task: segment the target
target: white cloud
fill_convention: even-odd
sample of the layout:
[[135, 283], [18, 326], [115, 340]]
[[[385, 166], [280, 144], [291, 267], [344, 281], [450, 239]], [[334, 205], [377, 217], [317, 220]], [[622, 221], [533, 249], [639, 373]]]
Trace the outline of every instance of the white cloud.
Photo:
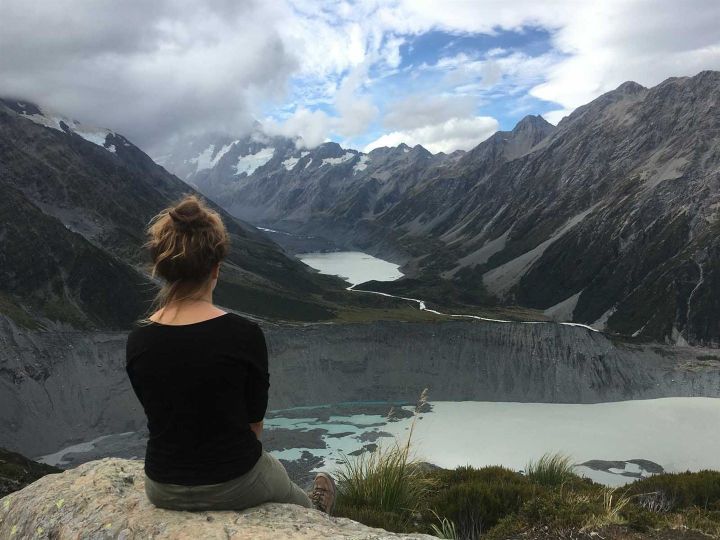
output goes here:
[[298, 61], [273, 23], [276, 13], [271, 3], [225, 2], [218, 0], [207, 3], [129, 0], [125, 2], [70, 0], [64, 2], [36, 1], [29, 10], [27, 3], [19, 0], [3, 1], [0, 37], [0, 94], [34, 101], [94, 125], [109, 127], [128, 136], [136, 143], [149, 147], [180, 132], [197, 132], [206, 130], [243, 132], [251, 127], [257, 99], [278, 99], [285, 93], [288, 76], [299, 68]]
[[[720, 69], [720, 3], [716, 0], [606, 0], [602, 2], [515, 0], [450, 1], [441, 4], [434, 0], [371, 0], [322, 2], [311, 0], [169, 0], [113, 2], [109, 0], [35, 0], [30, 10], [22, 0], [4, 0], [0, 37], [0, 94], [33, 100], [92, 124], [113, 128], [146, 147], [184, 132], [227, 130], [239, 134], [257, 117], [272, 115], [271, 127], [278, 133], [302, 136], [307, 144], [323, 142], [329, 135], [353, 140], [380, 119], [391, 135], [434, 129], [460, 119], [476, 122], [478, 110], [447, 104], [446, 111], [411, 110], [412, 97], [405, 108], [383, 106], [389, 96], [374, 92], [368, 73], [392, 73], [402, 68], [401, 47], [415, 36], [434, 29], [459, 34], [497, 34], [500, 30], [521, 32], [530, 27], [549, 31], [553, 49], [533, 54], [497, 47], [476, 58], [467, 54], [449, 56], [434, 66], [443, 73], [433, 89], [411, 87], [413, 73], [409, 72], [407, 94], [461, 94], [479, 99], [492, 92], [492, 99], [534, 97], [557, 103], [557, 109], [545, 115], [551, 122], [629, 79], [650, 87], [670, 76], [692, 75], [703, 69]], [[433, 102], [425, 106], [444, 108]]]
[[386, 42], [382, 49], [382, 55], [387, 65], [392, 68], [396, 68], [400, 65], [402, 58], [401, 59], [400, 47], [405, 43], [405, 39], [395, 36], [391, 36]]
[[350, 137], [362, 134], [378, 115], [378, 110], [370, 96], [363, 94], [362, 88], [367, 78], [368, 63], [364, 63], [355, 67], [343, 80], [335, 96], [335, 108], [339, 115], [334, 118], [333, 131], [344, 137]]
[[419, 144], [426, 148], [433, 153], [444, 152], [448, 153], [458, 149], [469, 150], [487, 138], [499, 129], [499, 124], [495, 118], [484, 116], [478, 116], [467, 118], [451, 118], [446, 121], [413, 129], [392, 132], [383, 135], [366, 146], [363, 151], [368, 152], [375, 148], [386, 146], [390, 147], [405, 143], [411, 146]]
[[393, 130], [408, 130], [430, 125], [435, 125], [452, 118], [470, 117], [474, 115], [478, 100], [470, 96], [461, 96], [449, 95], [439, 96], [424, 94], [412, 94], [397, 101], [390, 103], [387, 107], [388, 111], [385, 115], [383, 123], [386, 128]]
[[556, 125], [565, 117], [569, 115], [573, 112], [574, 108], [569, 108], [567, 109], [561, 109], [549, 111], [542, 114], [543, 118], [551, 124]]
[[298, 142], [300, 146], [311, 148], [325, 142], [332, 133], [348, 138], [363, 134], [378, 115], [379, 111], [369, 96], [363, 93], [363, 89], [367, 76], [367, 63], [362, 63], [352, 69], [342, 81], [334, 96], [333, 103], [337, 115], [331, 115], [319, 110], [312, 111], [304, 107], [300, 107], [284, 120], [269, 118], [263, 122], [266, 131], [271, 134], [277, 134], [287, 136], [300, 136], [303, 140]]
[[557, 120], [579, 106], [631, 79], [645, 86], [652, 86], [671, 76], [693, 75], [705, 69], [720, 69], [720, 33], [717, 28], [720, 17], [720, 2], [712, 0], [648, 2], [615, 1], [579, 3], [553, 37], [554, 46], [564, 57], [545, 70], [545, 81], [531, 89], [531, 95], [561, 104], [563, 109], [544, 115], [550, 121]]
[[326, 139], [332, 125], [332, 120], [325, 112], [317, 110], [313, 111], [305, 108], [300, 108], [283, 122], [279, 122], [270, 118], [266, 119], [263, 123], [263, 128], [268, 134], [275, 135], [281, 135], [287, 137], [300, 137], [302, 141], [298, 141], [298, 146], [311, 148], [323, 143]]

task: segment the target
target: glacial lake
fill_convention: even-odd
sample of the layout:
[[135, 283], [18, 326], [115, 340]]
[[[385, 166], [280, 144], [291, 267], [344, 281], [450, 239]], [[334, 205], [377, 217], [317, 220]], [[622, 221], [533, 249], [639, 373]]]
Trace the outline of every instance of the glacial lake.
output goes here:
[[[546, 453], [561, 453], [570, 457], [578, 474], [610, 486], [619, 486], [658, 472], [698, 471], [704, 469], [720, 470], [720, 430], [708, 428], [720, 424], [720, 398], [662, 398], [592, 404], [543, 404], [539, 403], [430, 401], [431, 410], [419, 413], [415, 422], [411, 448], [415, 458], [443, 467], [500, 465], [522, 471], [531, 460], [536, 460]], [[413, 419], [411, 405], [369, 402], [340, 404], [269, 411], [265, 421], [264, 448], [288, 466], [305, 471], [335, 471], [343, 460], [364, 451], [406, 443]], [[37, 458], [41, 462], [68, 468], [89, 460], [108, 456], [143, 458], [147, 436], [139, 431], [108, 435]], [[388, 411], [394, 407], [396, 420], [388, 419]]]
[[355, 285], [372, 280], [383, 281], [393, 281], [403, 276], [399, 269], [399, 265], [380, 259], [366, 253], [355, 251], [342, 251], [338, 252], [318, 253], [306, 253], [295, 255], [306, 264], [324, 274], [339, 276], [352, 285]]
[[[536, 460], [546, 453], [561, 453], [571, 458], [577, 473], [607, 485], [619, 486], [653, 473], [656, 465], [666, 472], [696, 471], [704, 469], [720, 470], [720, 430], [707, 428], [720, 425], [720, 398], [663, 398], [592, 404], [561, 404], [494, 402], [431, 402], [432, 410], [419, 414], [415, 424], [411, 447], [416, 458], [443, 467], [500, 465], [522, 471], [531, 460]], [[347, 416], [335, 413], [328, 418], [317, 418], [310, 409], [305, 418], [300, 408], [274, 412], [266, 421], [266, 429], [283, 428], [304, 431], [320, 429], [326, 431], [322, 438], [325, 448], [296, 448], [272, 452], [278, 459], [298, 460], [303, 452], [322, 458], [325, 464], [317, 470], [331, 470], [348, 454], [378, 445], [406, 444], [412, 417], [390, 422], [383, 414], [353, 414], [350, 406]], [[413, 407], [404, 406], [405, 411], [412, 411]]]

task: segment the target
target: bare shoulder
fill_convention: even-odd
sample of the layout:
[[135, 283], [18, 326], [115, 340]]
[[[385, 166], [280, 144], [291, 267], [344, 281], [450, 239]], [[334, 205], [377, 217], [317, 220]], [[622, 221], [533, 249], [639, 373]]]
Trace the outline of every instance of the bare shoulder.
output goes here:
[[213, 305], [208, 305], [200, 308], [193, 307], [180, 310], [175, 309], [161, 308], [147, 318], [150, 320], [157, 323], [186, 324], [190, 324], [219, 317], [229, 313]]

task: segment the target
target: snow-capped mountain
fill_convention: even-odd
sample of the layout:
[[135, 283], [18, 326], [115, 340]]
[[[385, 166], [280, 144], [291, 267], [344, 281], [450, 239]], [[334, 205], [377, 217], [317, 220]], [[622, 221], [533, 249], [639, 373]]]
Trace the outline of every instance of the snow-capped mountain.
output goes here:
[[130, 147], [131, 143], [122, 136], [110, 130], [87, 125], [50, 109], [36, 105], [32, 103], [18, 100], [2, 99], [1, 103], [23, 117], [39, 125], [65, 133], [73, 133], [94, 144], [112, 153], [116, 153], [119, 146]]
[[292, 227], [305, 224], [315, 216], [345, 204], [353, 216], [366, 218], [374, 215], [376, 204], [383, 206], [417, 181], [417, 175], [433, 169], [432, 165], [457, 161], [463, 153], [433, 155], [421, 146], [413, 148], [403, 144], [393, 148], [379, 148], [367, 153], [345, 148], [331, 141], [310, 149], [298, 147], [298, 142], [284, 137], [268, 137], [258, 128], [253, 134], [240, 138], [218, 135], [208, 135], [176, 144], [174, 150], [160, 160], [163, 165], [218, 202], [232, 213], [258, 224], [278, 224], [282, 222]]
[[358, 248], [405, 263], [409, 278], [382, 287], [409, 295], [420, 290], [425, 298], [471, 304], [494, 302], [543, 310], [548, 317], [588, 324], [608, 331], [678, 343], [720, 345], [720, 308], [715, 300], [720, 281], [720, 219], [720, 72], [705, 71], [693, 77], [671, 78], [651, 89], [629, 82], [585, 105], [554, 127], [537, 116], [526, 117], [511, 131], [497, 133], [467, 153], [432, 155], [421, 147], [380, 148], [365, 154], [328, 142], [314, 149], [298, 150], [289, 140], [259, 143], [244, 155], [256, 155], [264, 148], [262, 164], [240, 174], [231, 167], [239, 159], [229, 151], [194, 181], [197, 185], [235, 215], [269, 227], [327, 237], [344, 247]]

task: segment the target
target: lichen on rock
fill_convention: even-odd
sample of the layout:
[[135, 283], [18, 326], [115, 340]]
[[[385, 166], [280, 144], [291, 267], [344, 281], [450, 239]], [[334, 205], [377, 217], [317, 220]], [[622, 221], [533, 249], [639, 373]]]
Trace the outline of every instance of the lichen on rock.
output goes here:
[[211, 511], [195, 512], [173, 511], [156, 508], [148, 501], [144, 491], [143, 461], [107, 458], [90, 462], [60, 474], [47, 475], [21, 490], [0, 499], [0, 539], [27, 538], [64, 540], [74, 539], [150, 539], [196, 540], [205, 538], [238, 540], [311, 539], [317, 538], [382, 540], [389, 539], [430, 539], [434, 537], [420, 534], [402, 535], [368, 527], [348, 519], [330, 517], [318, 511], [294, 505], [270, 503], [242, 511]]

